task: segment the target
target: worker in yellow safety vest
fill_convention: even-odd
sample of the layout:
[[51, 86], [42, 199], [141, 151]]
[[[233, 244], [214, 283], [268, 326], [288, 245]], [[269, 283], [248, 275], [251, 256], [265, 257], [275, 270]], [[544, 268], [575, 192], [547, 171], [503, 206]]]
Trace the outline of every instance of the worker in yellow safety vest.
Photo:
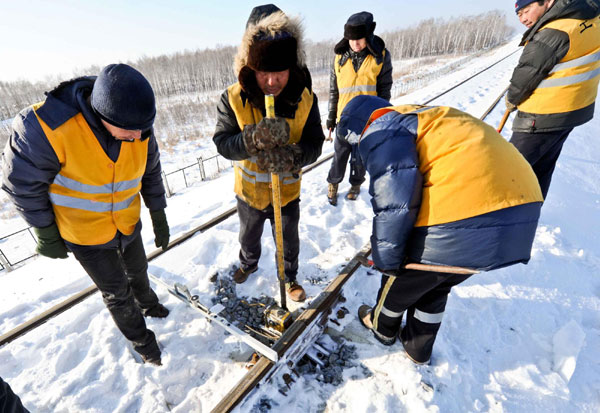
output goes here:
[[[330, 74], [329, 112], [326, 124], [331, 134], [334, 129], [345, 106], [354, 96], [365, 95], [377, 96], [387, 100], [391, 99], [392, 75], [392, 66], [391, 55], [385, 47], [385, 42], [378, 36], [374, 34], [376, 24], [373, 20], [373, 15], [368, 12], [360, 12], [350, 16], [344, 26], [344, 38], [334, 46], [335, 57]], [[334, 155], [327, 178], [328, 186], [328, 200], [331, 205], [337, 205], [339, 183], [343, 180], [349, 157], [350, 159], [350, 170], [349, 181], [351, 186], [346, 196], [347, 200], [356, 200], [360, 192], [360, 187], [365, 179], [365, 170], [357, 151], [357, 142], [353, 141], [347, 137], [336, 134], [334, 144]]]
[[169, 229], [165, 213], [166, 201], [161, 175], [160, 153], [152, 128], [156, 112], [154, 94], [150, 84], [142, 74], [132, 67], [124, 64], [113, 64], [104, 68], [98, 76], [82, 77], [64, 82], [47, 94], [46, 99], [21, 111], [14, 119], [10, 138], [3, 154], [3, 182], [2, 189], [6, 191], [23, 217], [34, 229], [37, 239], [37, 253], [50, 258], [67, 258], [67, 252], [72, 252], [102, 293], [103, 299], [117, 326], [145, 362], [161, 365], [161, 352], [153, 332], [146, 327], [144, 316], [163, 318], [169, 314], [150, 286], [147, 271], [148, 266], [141, 234], [140, 210], [142, 197], [150, 211], [157, 247], [168, 248]]
[[[261, 250], [261, 239], [265, 220], [269, 219], [275, 236], [273, 201], [271, 185], [271, 173], [278, 173], [280, 180], [282, 229], [286, 294], [293, 301], [305, 301], [306, 295], [297, 278], [298, 272], [300, 199], [301, 167], [315, 161], [320, 154], [324, 139], [316, 95], [312, 92], [310, 75], [305, 65], [300, 21], [285, 14], [275, 5], [269, 4], [253, 8], [235, 59], [235, 72], [239, 81], [225, 90], [218, 105], [218, 118], [213, 140], [219, 153], [226, 158], [236, 161], [234, 190], [237, 197], [237, 208], [240, 221], [240, 241], [239, 264], [232, 274], [235, 283], [245, 283], [249, 275], [257, 271]], [[276, 118], [267, 118], [265, 111], [265, 95], [274, 95]]]
[[513, 73], [506, 98], [507, 109], [518, 110], [512, 126], [513, 134], [510, 140], [530, 163], [539, 181], [545, 199], [548, 192], [553, 172], [564, 143], [574, 127], [584, 124], [593, 118], [600, 75], [600, 0], [516, 0], [516, 11], [520, 22], [528, 28], [520, 42], [524, 48], [518, 64]]

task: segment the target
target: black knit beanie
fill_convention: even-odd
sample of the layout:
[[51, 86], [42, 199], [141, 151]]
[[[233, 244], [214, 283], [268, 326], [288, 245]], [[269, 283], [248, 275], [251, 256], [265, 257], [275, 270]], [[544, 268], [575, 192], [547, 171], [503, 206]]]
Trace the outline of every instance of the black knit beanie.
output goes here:
[[130, 130], [147, 130], [151, 128], [156, 114], [154, 93], [150, 84], [142, 74], [132, 67], [125, 64], [111, 64], [102, 69], [94, 84], [91, 96], [91, 105], [95, 112], [105, 121], [119, 128]]
[[344, 26], [344, 38], [348, 40], [357, 40], [363, 38], [369, 38], [373, 35], [376, 24], [373, 20], [373, 15], [368, 12], [362, 12], [351, 15]]

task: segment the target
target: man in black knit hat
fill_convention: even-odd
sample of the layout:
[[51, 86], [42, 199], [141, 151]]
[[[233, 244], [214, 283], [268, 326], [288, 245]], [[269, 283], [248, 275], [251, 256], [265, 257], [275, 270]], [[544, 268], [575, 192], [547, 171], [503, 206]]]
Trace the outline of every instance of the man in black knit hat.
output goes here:
[[[360, 12], [350, 16], [344, 27], [344, 38], [333, 48], [336, 54], [330, 75], [329, 113], [326, 125], [329, 130], [333, 131], [346, 104], [354, 97], [360, 95], [368, 95], [377, 96], [389, 101], [391, 97], [391, 87], [393, 82], [391, 57], [382, 39], [374, 34], [376, 24], [373, 20], [373, 15], [368, 12]], [[357, 143], [347, 136], [339, 136], [336, 132], [336, 138], [334, 144], [335, 153], [327, 179], [328, 184], [328, 200], [333, 206], [337, 204], [338, 185], [343, 179], [349, 157], [351, 167], [349, 179], [351, 186], [346, 198], [350, 200], [356, 200], [360, 191], [360, 187], [365, 179], [365, 169], [358, 154]]]
[[45, 100], [21, 111], [13, 120], [11, 136], [3, 155], [3, 189], [7, 192], [22, 216], [34, 229], [38, 242], [36, 252], [50, 258], [66, 258], [70, 250], [102, 293], [104, 301], [119, 329], [145, 361], [157, 365], [161, 365], [161, 354], [154, 333], [146, 327], [144, 316], [164, 318], [169, 314], [149, 285], [146, 256], [141, 236], [140, 193], [150, 211], [157, 247], [168, 248], [169, 228], [164, 210], [166, 206], [165, 192], [161, 177], [160, 153], [152, 128], [156, 112], [154, 93], [149, 83], [140, 72], [125, 64], [113, 64], [104, 68], [98, 76], [82, 77], [62, 83], [48, 94]]
[[[218, 119], [213, 139], [219, 153], [228, 159], [235, 160], [235, 184], [240, 222], [240, 265], [232, 276], [237, 283], [244, 283], [249, 275], [257, 271], [261, 250], [261, 239], [265, 220], [270, 220], [274, 233], [273, 210], [271, 199], [271, 172], [279, 173], [281, 183], [281, 205], [286, 291], [292, 301], [301, 301], [305, 300], [305, 291], [297, 281], [299, 246], [298, 226], [300, 213], [299, 203], [301, 174], [301, 167], [315, 161], [320, 154], [324, 137], [320, 121], [317, 97], [312, 92], [310, 75], [303, 61], [302, 30], [298, 19], [288, 17], [276, 6], [270, 4], [256, 7], [252, 10], [243, 39], [235, 59], [235, 72], [239, 80], [224, 92], [218, 105]], [[275, 95], [275, 119], [265, 119], [265, 94]]]

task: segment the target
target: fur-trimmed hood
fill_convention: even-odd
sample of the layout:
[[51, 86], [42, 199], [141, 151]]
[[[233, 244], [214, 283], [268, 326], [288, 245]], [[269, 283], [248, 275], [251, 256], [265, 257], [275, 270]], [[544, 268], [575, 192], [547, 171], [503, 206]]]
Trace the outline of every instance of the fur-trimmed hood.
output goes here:
[[[293, 118], [304, 89], [312, 90], [312, 80], [309, 72], [305, 64], [305, 53], [303, 44], [303, 29], [299, 18], [290, 17], [279, 10], [273, 11], [272, 7], [263, 14], [253, 11], [237, 53], [234, 60], [234, 70], [242, 89], [242, 99], [248, 100], [257, 108], [264, 110], [264, 94], [257, 84], [254, 70], [249, 63], [251, 58], [256, 62], [263, 50], [261, 44], [253, 48], [255, 42], [267, 43], [263, 40], [276, 42], [281, 39], [295, 39], [296, 51], [296, 57], [291, 53], [286, 54], [286, 43], [280, 44], [281, 48], [277, 54], [287, 61], [295, 61], [295, 65], [289, 66], [289, 79], [285, 88], [275, 100], [275, 109], [278, 116]], [[270, 53], [267, 59], [272, 64], [276, 58]], [[252, 19], [256, 14], [260, 14], [258, 19]]]
[[257, 23], [250, 23], [246, 29], [234, 60], [234, 72], [237, 77], [243, 68], [247, 66], [250, 49], [259, 34], [265, 34], [274, 37], [279, 33], [286, 32], [292, 35], [297, 41], [297, 65], [301, 70], [305, 65], [305, 52], [303, 40], [303, 29], [300, 18], [296, 17], [290, 17], [281, 11], [277, 11], [259, 20]]

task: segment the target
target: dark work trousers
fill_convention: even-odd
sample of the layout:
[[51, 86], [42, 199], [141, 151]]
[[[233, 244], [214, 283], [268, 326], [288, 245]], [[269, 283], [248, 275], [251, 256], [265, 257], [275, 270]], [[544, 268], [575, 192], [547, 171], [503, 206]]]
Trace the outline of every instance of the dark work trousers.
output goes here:
[[145, 252], [141, 236], [140, 235], [123, 248], [120, 244], [117, 248], [96, 248], [76, 249], [72, 250], [76, 258], [102, 293], [103, 299], [117, 326], [124, 336], [133, 343], [134, 349], [142, 355], [150, 356], [160, 354], [156, 341], [154, 333], [147, 328], [141, 310], [152, 308], [158, 304], [158, 298], [150, 286], [147, 271], [148, 266]]
[[424, 271], [406, 270], [401, 270], [397, 276], [382, 275], [381, 285], [377, 297], [377, 303], [371, 314], [374, 330], [386, 337], [395, 337], [400, 329], [403, 313], [407, 313], [405, 327], [401, 330], [400, 338], [406, 351], [413, 360], [421, 363], [426, 362], [430, 359], [434, 342], [440, 327], [448, 296], [452, 287], [468, 279], [471, 275], [458, 275]]
[[327, 179], [327, 183], [338, 184], [343, 180], [348, 160], [350, 157], [350, 174], [349, 181], [351, 185], [361, 185], [365, 180], [365, 172], [366, 172], [358, 151], [358, 145], [352, 145], [345, 140], [336, 136], [334, 143], [334, 155]]
[[30, 413], [23, 405], [19, 397], [15, 395], [10, 386], [0, 377], [0, 412], [13, 413]]
[[[268, 218], [271, 224], [273, 237], [275, 240], [275, 233], [274, 214], [272, 204], [263, 210], [255, 209], [239, 198], [237, 198], [237, 209], [240, 221], [240, 227], [239, 240], [241, 246], [239, 256], [241, 268], [246, 270], [257, 265], [261, 254], [261, 239], [265, 222]], [[299, 204], [300, 200], [296, 199], [281, 208], [283, 240], [284, 258], [285, 282], [295, 281], [297, 276], [298, 268], [299, 242], [298, 226], [300, 214]]]
[[513, 132], [510, 142], [514, 145], [530, 164], [538, 179], [544, 199], [546, 198], [555, 166], [561, 152], [563, 145], [573, 128], [553, 132], [539, 133]]

